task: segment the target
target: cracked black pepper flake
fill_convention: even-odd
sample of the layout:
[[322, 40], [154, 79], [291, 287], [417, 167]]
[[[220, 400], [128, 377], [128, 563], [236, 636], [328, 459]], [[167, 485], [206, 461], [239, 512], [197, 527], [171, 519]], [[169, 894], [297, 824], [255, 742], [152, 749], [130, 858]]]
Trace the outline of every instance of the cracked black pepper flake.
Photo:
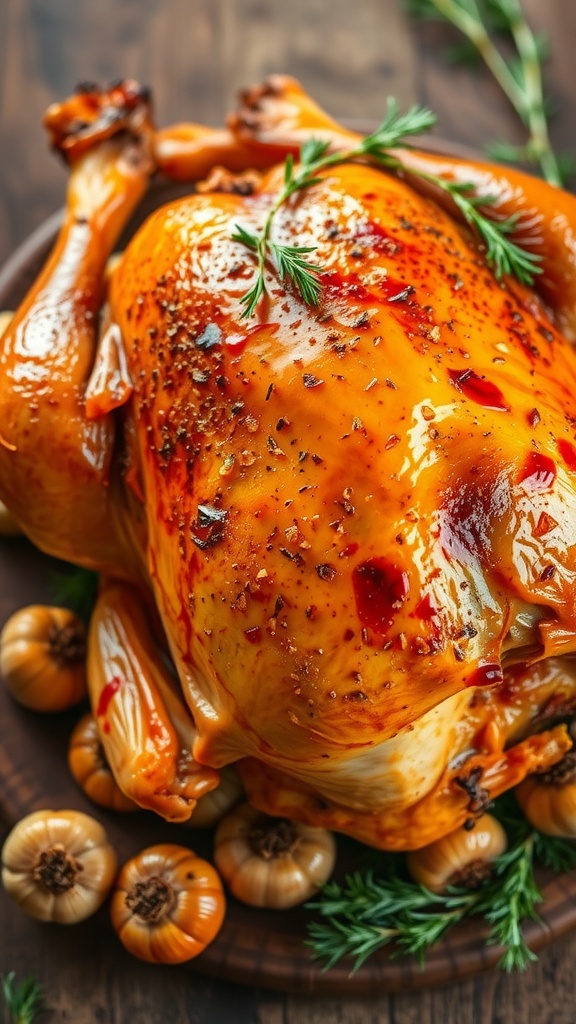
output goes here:
[[300, 566], [304, 565], [304, 559], [302, 555], [298, 552], [292, 552], [288, 549], [283, 547], [279, 549], [280, 553], [289, 560]]
[[196, 518], [192, 526], [192, 539], [199, 548], [204, 549], [212, 546], [219, 542], [223, 537], [225, 524], [228, 514], [226, 510], [206, 504], [199, 504]]
[[303, 373], [303, 383], [306, 388], [314, 388], [320, 386], [325, 382], [323, 380], [310, 373]]
[[336, 571], [334, 567], [327, 563], [323, 563], [315, 566], [316, 571], [320, 579], [324, 581], [332, 581], [336, 575]]
[[273, 382], [271, 382], [268, 387], [265, 398], [265, 402], [269, 400], [272, 394], [275, 389], [275, 386]]

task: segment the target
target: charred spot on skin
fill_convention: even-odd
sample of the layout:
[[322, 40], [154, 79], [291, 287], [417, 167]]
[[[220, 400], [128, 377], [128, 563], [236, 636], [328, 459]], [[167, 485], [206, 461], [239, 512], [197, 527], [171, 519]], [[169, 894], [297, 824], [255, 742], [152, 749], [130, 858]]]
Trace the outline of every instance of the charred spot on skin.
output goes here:
[[[468, 776], [457, 776], [454, 780], [455, 784], [465, 791], [469, 798], [468, 809], [473, 817], [472, 820], [477, 819], [491, 807], [492, 803], [489, 791], [480, 785], [480, 781], [482, 777], [483, 771], [482, 767], [478, 766], [471, 771]], [[468, 825], [468, 830], [474, 826]]]
[[213, 546], [223, 539], [228, 512], [225, 510], [205, 503], [198, 505], [197, 516], [192, 525], [192, 541], [202, 550]]

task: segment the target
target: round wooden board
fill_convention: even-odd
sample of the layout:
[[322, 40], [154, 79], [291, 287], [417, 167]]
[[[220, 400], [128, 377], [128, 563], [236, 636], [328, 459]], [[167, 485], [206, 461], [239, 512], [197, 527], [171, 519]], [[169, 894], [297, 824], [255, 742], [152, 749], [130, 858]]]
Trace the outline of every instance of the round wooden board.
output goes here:
[[[230, 898], [225, 924], [217, 938], [200, 957], [187, 965], [191, 970], [235, 982], [292, 993], [361, 994], [412, 989], [451, 981], [495, 967], [501, 951], [485, 945], [486, 930], [477, 920], [460, 926], [430, 952], [422, 969], [414, 958], [393, 959], [385, 949], [374, 955], [353, 974], [351, 962], [342, 962], [326, 972], [312, 959], [305, 945], [307, 912], [301, 909], [285, 912], [267, 912], [248, 908]], [[42, 716], [24, 710], [11, 700], [4, 687], [0, 686], [0, 820], [9, 828], [26, 813], [43, 808], [76, 808], [92, 814], [105, 824], [121, 862], [151, 843], [170, 841], [182, 842], [210, 858], [212, 849], [212, 833], [169, 824], [145, 812], [121, 816], [92, 805], [75, 784], [67, 768], [68, 737], [83, 708], [60, 715]], [[50, 601], [53, 576], [62, 566], [37, 551], [24, 539], [0, 539], [0, 623], [24, 604]], [[544, 898], [540, 921], [526, 923], [525, 932], [530, 948], [537, 950], [576, 926], [576, 873], [541, 880]], [[55, 237], [62, 214], [55, 214], [29, 238], [0, 272], [0, 309], [14, 309], [40, 268]], [[348, 840], [339, 839], [339, 873], [354, 868], [362, 854], [362, 848]], [[187, 188], [156, 185], [141, 214]], [[112, 930], [104, 909], [88, 924], [111, 935]], [[437, 142], [434, 148], [442, 151], [448, 148]], [[57, 934], [45, 939], [58, 942]]]

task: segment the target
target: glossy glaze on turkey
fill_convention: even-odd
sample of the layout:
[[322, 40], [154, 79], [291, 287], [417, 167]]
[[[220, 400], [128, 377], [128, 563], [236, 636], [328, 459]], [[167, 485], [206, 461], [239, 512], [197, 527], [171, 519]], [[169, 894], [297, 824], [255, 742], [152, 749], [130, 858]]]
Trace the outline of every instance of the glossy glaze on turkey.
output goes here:
[[[47, 112], [48, 128], [71, 165], [66, 220], [54, 252], [2, 340], [0, 391], [0, 496], [40, 548], [104, 574], [90, 633], [90, 693], [108, 758], [123, 790], [137, 802], [173, 820], [184, 820], [227, 763], [236, 762], [251, 802], [266, 811], [340, 830], [383, 848], [416, 848], [483, 812], [491, 797], [561, 759], [572, 744], [566, 727], [576, 702], [576, 523], [575, 318], [576, 203], [572, 197], [517, 172], [410, 152], [405, 160], [474, 183], [479, 193], [497, 196], [496, 215], [520, 212], [518, 241], [542, 255], [545, 267], [537, 292], [496, 280], [474, 238], [430, 192], [364, 163], [343, 164], [282, 206], [273, 222], [276, 241], [318, 247], [313, 259], [324, 267], [319, 306], [309, 307], [268, 267], [265, 296], [252, 319], [243, 318], [242, 297], [254, 279], [254, 257], [232, 237], [238, 224], [257, 232], [282, 185], [283, 158], [311, 134], [341, 147], [350, 136], [319, 110], [292, 80], [277, 78], [247, 93], [225, 131], [184, 124], [154, 134], [144, 93], [129, 81], [105, 93], [83, 92]], [[105, 268], [120, 233], [156, 167], [176, 178], [209, 179], [193, 194], [159, 208], [135, 234], [111, 274]]]

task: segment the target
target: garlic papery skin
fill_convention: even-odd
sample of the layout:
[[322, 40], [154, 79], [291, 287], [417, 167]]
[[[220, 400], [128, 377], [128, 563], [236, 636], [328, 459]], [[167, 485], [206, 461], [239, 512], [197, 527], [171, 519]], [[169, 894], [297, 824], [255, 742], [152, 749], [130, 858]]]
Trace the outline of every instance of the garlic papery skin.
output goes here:
[[548, 835], [569, 839], [576, 839], [576, 752], [570, 751], [562, 760], [543, 773], [536, 773], [527, 777], [514, 790], [515, 797], [528, 821], [539, 831]]
[[476, 821], [473, 828], [468, 830], [462, 827], [419, 849], [407, 854], [407, 867], [412, 879], [435, 893], [444, 893], [451, 884], [474, 888], [490, 875], [492, 862], [507, 849], [507, 837], [502, 825], [491, 815], [485, 814]]
[[248, 804], [242, 804], [221, 821], [216, 832], [214, 859], [217, 867], [233, 895], [243, 902], [253, 906], [282, 909], [298, 905], [313, 895], [332, 873], [336, 857], [336, 846], [333, 834], [325, 829], [305, 825], [285, 819], [270, 818]]
[[26, 816], [17, 823], [7, 837], [2, 850], [2, 882], [8, 894], [29, 915], [40, 920], [66, 924], [72, 924], [91, 916], [103, 903], [113, 883], [117, 866], [116, 854], [99, 822], [82, 812], [42, 810]]

